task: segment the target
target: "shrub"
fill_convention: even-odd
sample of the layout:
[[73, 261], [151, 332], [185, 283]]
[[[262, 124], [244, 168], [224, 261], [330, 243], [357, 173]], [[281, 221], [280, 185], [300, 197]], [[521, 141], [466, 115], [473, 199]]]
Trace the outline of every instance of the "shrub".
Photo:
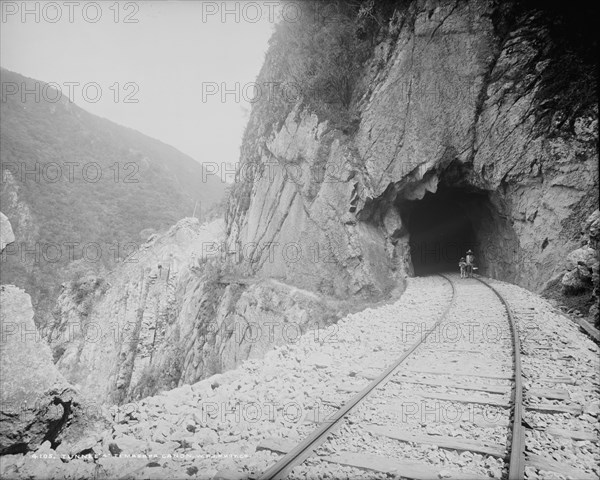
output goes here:
[[283, 80], [300, 99], [318, 114], [332, 120], [338, 120], [341, 114], [346, 121], [352, 104], [354, 89], [364, 63], [371, 53], [375, 26], [369, 13], [374, 9], [372, 2], [330, 2], [325, 9], [320, 2], [303, 2], [303, 14], [300, 22], [282, 22], [277, 25], [270, 52]]
[[583, 116], [597, 117], [597, 84], [598, 66], [597, 62], [598, 46], [596, 31], [595, 13], [592, 4], [571, 5], [560, 2], [546, 2], [539, 0], [533, 0], [529, 2], [505, 2], [499, 8], [503, 21], [499, 32], [501, 37], [512, 31], [518, 32], [518, 44], [533, 46], [538, 52], [523, 69], [530, 71], [532, 80], [527, 88], [535, 88], [535, 119], [539, 134], [574, 134], [576, 120]]
[[182, 375], [185, 355], [182, 347], [177, 347], [172, 349], [164, 363], [147, 365], [143, 370], [139, 380], [132, 389], [128, 399], [126, 401], [138, 400], [146, 397], [155, 395], [165, 390], [170, 390], [177, 387]]
[[214, 354], [207, 359], [206, 363], [205, 372], [203, 372], [203, 376], [206, 378], [213, 375], [218, 374], [223, 372], [223, 369], [221, 361], [217, 354]]

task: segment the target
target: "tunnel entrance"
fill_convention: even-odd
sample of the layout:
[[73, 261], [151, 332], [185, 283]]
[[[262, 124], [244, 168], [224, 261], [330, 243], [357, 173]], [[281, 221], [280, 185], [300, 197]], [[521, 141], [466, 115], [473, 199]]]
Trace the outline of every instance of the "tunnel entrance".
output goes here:
[[[514, 228], [515, 221], [512, 217], [502, 191], [482, 189], [470, 183], [468, 166], [452, 162], [441, 172], [428, 172], [417, 181], [395, 184], [391, 183], [379, 197], [367, 200], [357, 216], [366, 247], [364, 251], [370, 255], [368, 262], [383, 278], [394, 277], [399, 279], [409, 276], [448, 272], [459, 272], [459, 261], [469, 249], [473, 251], [478, 274], [494, 278], [510, 281], [518, 275], [520, 244]], [[382, 245], [379, 251], [373, 245]], [[381, 256], [388, 257], [381, 262]]]
[[482, 251], [482, 232], [489, 230], [493, 210], [487, 192], [471, 187], [449, 187], [441, 184], [435, 193], [427, 192], [421, 200], [408, 201], [404, 200], [400, 206], [401, 215], [409, 233], [410, 258], [415, 275], [426, 275], [439, 272], [457, 272], [460, 258], [466, 255], [467, 250], [472, 249], [475, 255], [479, 273], [484, 273], [486, 269], [486, 261]]
[[457, 271], [460, 258], [464, 256], [468, 249], [476, 250], [478, 245], [476, 234], [476, 227], [477, 219], [472, 219], [471, 207], [475, 203], [480, 203], [484, 201], [482, 194], [471, 193], [460, 189], [443, 189], [434, 194], [428, 192], [422, 200], [411, 202], [408, 206], [410, 213], [408, 223], [408, 229], [410, 233], [410, 246], [411, 258], [415, 275], [425, 275], [437, 272], [452, 271]]

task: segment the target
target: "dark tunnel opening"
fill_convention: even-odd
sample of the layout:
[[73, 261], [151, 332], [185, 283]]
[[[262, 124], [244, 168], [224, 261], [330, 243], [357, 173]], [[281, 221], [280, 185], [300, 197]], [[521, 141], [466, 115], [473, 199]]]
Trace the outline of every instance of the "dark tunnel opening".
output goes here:
[[466, 255], [467, 250], [473, 250], [477, 261], [478, 273], [482, 273], [482, 259], [478, 253], [480, 241], [479, 234], [482, 227], [483, 218], [490, 201], [486, 192], [470, 188], [454, 188], [440, 185], [436, 193], [427, 192], [421, 200], [403, 202], [400, 208], [410, 235], [410, 256], [414, 272], [418, 276], [441, 272], [459, 272], [458, 264], [460, 259]]
[[468, 182], [470, 166], [453, 162], [440, 172], [426, 173], [420, 181], [395, 184], [391, 183], [379, 197], [368, 199], [357, 215], [365, 246], [363, 255], [382, 285], [387, 285], [393, 279], [447, 272], [460, 273], [459, 261], [470, 248], [475, 255], [476, 274], [512, 282], [521, 275], [516, 265], [522, 262], [519, 238], [515, 230], [515, 222], [502, 191], [480, 188]]

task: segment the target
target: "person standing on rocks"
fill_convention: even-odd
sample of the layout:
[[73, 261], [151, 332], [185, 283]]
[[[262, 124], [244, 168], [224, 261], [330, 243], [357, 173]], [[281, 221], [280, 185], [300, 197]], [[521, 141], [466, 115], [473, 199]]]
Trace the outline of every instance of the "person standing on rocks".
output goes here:
[[467, 275], [468, 277], [472, 277], [473, 275], [475, 260], [472, 250], [469, 249], [466, 254], [466, 269]]

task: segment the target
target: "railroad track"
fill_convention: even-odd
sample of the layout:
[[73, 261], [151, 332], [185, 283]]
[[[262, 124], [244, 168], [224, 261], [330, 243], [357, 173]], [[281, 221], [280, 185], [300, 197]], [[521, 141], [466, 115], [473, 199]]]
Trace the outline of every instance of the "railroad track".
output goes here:
[[[503, 478], [516, 479], [525, 478], [527, 469], [550, 471], [572, 478], [596, 478], [581, 470], [560, 465], [554, 460], [526, 451], [527, 442], [531, 435], [527, 431], [527, 405], [542, 411], [545, 406], [528, 402], [531, 393], [551, 397], [554, 403], [544, 411], [550, 418], [555, 411], [568, 414], [570, 407], [555, 404], [565, 395], [556, 389], [530, 389], [524, 392], [522, 378], [520, 326], [524, 315], [529, 322], [531, 311], [524, 307], [512, 309], [497, 286], [481, 279], [457, 280], [443, 275], [452, 291], [451, 300], [438, 318], [425, 320], [419, 325], [406, 325], [405, 334], [416, 337], [399, 358], [381, 372], [363, 372], [363, 377], [372, 381], [328, 417], [320, 420], [318, 427], [301, 442], [295, 445], [282, 442], [264, 442], [261, 448], [285, 454], [261, 475], [259, 479], [313, 478], [327, 473], [333, 464], [349, 467], [358, 475], [362, 472], [363, 478], [388, 477], [421, 479], [434, 478]], [[573, 432], [553, 429], [565, 438]], [[462, 466], [458, 470], [444, 467], [449, 463]], [[483, 476], [478, 469], [483, 463], [488, 473]], [[590, 434], [579, 434], [589, 442]], [[569, 380], [564, 376], [552, 380]]]

